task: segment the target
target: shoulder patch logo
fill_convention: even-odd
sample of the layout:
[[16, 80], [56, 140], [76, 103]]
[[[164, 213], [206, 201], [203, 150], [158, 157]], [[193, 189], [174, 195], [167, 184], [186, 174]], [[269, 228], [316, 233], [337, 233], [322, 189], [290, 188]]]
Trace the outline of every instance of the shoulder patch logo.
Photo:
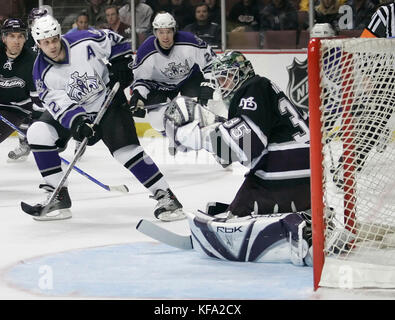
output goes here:
[[287, 69], [289, 76], [289, 80], [287, 88], [287, 94], [292, 103], [298, 107], [307, 110], [308, 108], [308, 84], [307, 63], [307, 59], [302, 62], [294, 58], [294, 59], [291, 65], [287, 67]]
[[249, 110], [253, 111], [257, 109], [257, 104], [254, 100], [254, 97], [251, 97], [247, 98], [242, 98], [240, 101], [239, 107], [241, 107], [243, 109]]
[[35, 79], [35, 86], [38, 93], [41, 94], [43, 91], [44, 93], [45, 88], [44, 87], [44, 83], [41, 79], [37, 79], [36, 81]]

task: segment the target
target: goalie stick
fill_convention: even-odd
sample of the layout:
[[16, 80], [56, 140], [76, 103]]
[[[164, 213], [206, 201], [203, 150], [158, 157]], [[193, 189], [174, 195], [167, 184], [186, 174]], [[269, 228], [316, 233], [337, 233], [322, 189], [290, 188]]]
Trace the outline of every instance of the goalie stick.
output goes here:
[[154, 223], [143, 219], [139, 221], [136, 227], [137, 230], [146, 235], [158, 241], [168, 245], [174, 247], [185, 250], [189, 250], [193, 249], [192, 239], [192, 235], [186, 236], [180, 235], [161, 227]]
[[[36, 216], [42, 216], [46, 214], [51, 204], [54, 200], [63, 186], [76, 162], [81, 157], [82, 151], [88, 143], [88, 138], [84, 138], [81, 143], [75, 154], [73, 159], [68, 166], [62, 178], [53, 192], [45, 204], [40, 206], [32, 206], [26, 203], [21, 202], [21, 207], [23, 211], [31, 215]], [[103, 105], [99, 111], [92, 125], [98, 125], [111, 103], [120, 86], [118, 81], [113, 87], [107, 97]]]
[[[124, 193], [126, 193], [129, 191], [126, 185], [120, 185], [112, 186], [104, 184], [93, 177], [75, 165], [74, 164], [73, 169], [76, 171], [87, 178], [101, 187], [108, 191], [116, 191]], [[20, 134], [21, 136], [26, 137], [26, 135], [16, 126], [7, 119], [0, 115], [0, 120], [1, 120]], [[70, 164], [70, 162], [64, 158], [60, 157], [61, 161], [68, 165]]]

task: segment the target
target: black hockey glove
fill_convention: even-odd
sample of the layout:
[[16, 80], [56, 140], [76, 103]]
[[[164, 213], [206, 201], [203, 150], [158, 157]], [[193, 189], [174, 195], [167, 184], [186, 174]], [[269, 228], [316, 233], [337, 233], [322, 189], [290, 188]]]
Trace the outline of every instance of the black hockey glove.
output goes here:
[[132, 64], [133, 66], [133, 58], [131, 54], [128, 54], [123, 56], [116, 58], [110, 61], [111, 65], [109, 67], [108, 65], [110, 81], [109, 86], [112, 87], [118, 80], [120, 83], [120, 89], [124, 89], [132, 83], [133, 79]]
[[146, 101], [140, 94], [137, 90], [133, 90], [129, 103], [130, 109], [133, 115], [133, 116], [143, 118], [145, 117], [146, 111], [144, 108]]
[[87, 118], [84, 116], [80, 115], [73, 121], [71, 129], [72, 135], [74, 139], [78, 141], [82, 141], [84, 138], [88, 138], [88, 143], [86, 143], [90, 146], [93, 145], [98, 142], [101, 138], [101, 131], [99, 126], [97, 125], [93, 125], [91, 121]]
[[198, 103], [202, 105], [207, 105], [208, 101], [209, 100], [213, 98], [213, 95], [215, 90], [215, 86], [212, 82], [208, 81], [205, 81], [200, 84], [200, 93], [198, 99]]

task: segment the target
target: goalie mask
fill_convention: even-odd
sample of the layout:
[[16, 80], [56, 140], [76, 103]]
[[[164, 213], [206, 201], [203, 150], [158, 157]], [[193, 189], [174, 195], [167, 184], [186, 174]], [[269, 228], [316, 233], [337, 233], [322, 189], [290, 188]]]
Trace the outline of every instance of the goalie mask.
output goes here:
[[226, 53], [219, 59], [213, 63], [212, 70], [212, 74], [217, 86], [220, 90], [222, 98], [229, 98], [229, 95], [239, 89], [244, 82], [255, 75], [251, 62], [245, 58], [243, 54], [237, 51], [231, 51]]

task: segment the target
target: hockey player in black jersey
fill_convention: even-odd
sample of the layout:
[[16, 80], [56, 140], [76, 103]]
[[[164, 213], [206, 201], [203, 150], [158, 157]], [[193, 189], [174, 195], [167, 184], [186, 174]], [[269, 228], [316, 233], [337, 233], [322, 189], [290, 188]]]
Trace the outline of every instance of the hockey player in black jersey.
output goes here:
[[[35, 56], [33, 52], [24, 46], [27, 38], [27, 26], [19, 19], [15, 19], [11, 18], [4, 21], [1, 31], [2, 37], [2, 42], [0, 46], [0, 114], [6, 119], [26, 133], [27, 129], [33, 118], [37, 118], [42, 112], [42, 105], [33, 82], [32, 72]], [[19, 146], [14, 150], [9, 152], [8, 156], [11, 161], [18, 160], [24, 160], [31, 151], [24, 136], [19, 135]], [[3, 141], [15, 130], [2, 121], [0, 121], [0, 142]]]
[[[281, 257], [288, 257], [298, 265], [311, 264], [305, 260], [310, 256], [308, 249], [311, 245], [310, 202], [309, 129], [307, 122], [282, 91], [271, 80], [255, 74], [251, 63], [240, 52], [230, 51], [213, 63], [212, 72], [225, 102], [229, 107], [227, 121], [218, 123], [215, 117], [205, 117], [206, 109], [190, 100], [175, 99], [165, 111], [167, 136], [174, 138], [176, 144], [191, 150], [204, 149], [212, 153], [221, 164], [228, 164], [237, 161], [250, 169], [236, 195], [230, 204], [213, 203], [208, 205], [206, 215], [201, 213], [187, 213], [195, 247], [201, 247], [203, 252], [221, 259], [241, 261], [255, 261], [275, 247], [284, 245]], [[232, 244], [228, 246], [223, 234], [223, 230], [231, 230], [226, 226], [233, 226], [237, 232], [232, 232]], [[252, 231], [259, 224], [259, 230]]]
[[176, 144], [195, 150], [203, 148], [213, 153], [217, 160], [224, 164], [231, 163], [237, 161], [249, 168], [250, 170], [236, 196], [227, 209], [237, 216], [247, 216], [254, 210], [254, 203], [258, 202], [258, 214], [267, 214], [275, 212], [289, 212], [306, 210], [310, 209], [309, 131], [308, 124], [287, 97], [273, 82], [266, 78], [255, 74], [252, 65], [241, 53], [233, 51], [226, 54], [213, 64], [213, 74], [219, 86], [222, 96], [229, 108], [227, 121], [223, 123], [216, 122], [202, 127], [201, 120], [185, 116], [188, 123], [174, 125], [174, 108], [170, 108], [166, 113], [168, 120], [167, 127], [168, 135], [172, 135]]

